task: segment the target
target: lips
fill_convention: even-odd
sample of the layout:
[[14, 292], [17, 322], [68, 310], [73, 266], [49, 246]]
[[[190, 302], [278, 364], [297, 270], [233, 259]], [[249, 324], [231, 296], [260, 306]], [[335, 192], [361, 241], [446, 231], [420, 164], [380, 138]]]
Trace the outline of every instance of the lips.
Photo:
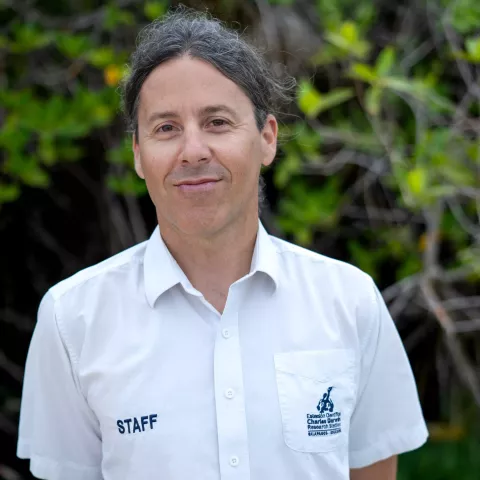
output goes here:
[[215, 188], [220, 181], [220, 179], [216, 178], [205, 178], [196, 179], [184, 180], [176, 184], [176, 187], [183, 193], [202, 193], [207, 192]]
[[195, 185], [199, 185], [207, 183], [215, 183], [219, 181], [219, 179], [215, 178], [200, 178], [196, 179], [186, 180], [180, 182], [176, 184], [176, 186]]

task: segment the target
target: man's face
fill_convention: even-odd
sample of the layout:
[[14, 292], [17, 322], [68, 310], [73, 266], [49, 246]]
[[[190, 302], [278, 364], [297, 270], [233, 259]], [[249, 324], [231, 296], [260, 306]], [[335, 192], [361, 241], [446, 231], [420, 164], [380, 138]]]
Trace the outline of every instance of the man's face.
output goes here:
[[167, 225], [184, 234], [206, 236], [214, 235], [235, 222], [240, 222], [250, 215], [256, 216], [258, 211], [258, 181], [261, 165], [268, 165], [273, 161], [276, 150], [277, 126], [275, 118], [269, 115], [265, 126], [261, 132], [257, 129], [252, 103], [242, 90], [209, 63], [186, 56], [166, 62], [157, 67], [148, 77], [141, 88], [138, 115], [138, 137], [133, 139], [136, 172], [145, 180], [150, 196], [155, 205], [160, 226]]

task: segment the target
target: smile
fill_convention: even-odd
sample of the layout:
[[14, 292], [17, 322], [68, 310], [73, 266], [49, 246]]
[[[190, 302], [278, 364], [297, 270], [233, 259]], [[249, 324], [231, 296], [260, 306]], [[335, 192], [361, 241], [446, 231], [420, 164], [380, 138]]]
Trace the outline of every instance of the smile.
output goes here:
[[185, 193], [196, 193], [207, 192], [213, 190], [220, 181], [221, 180], [209, 179], [199, 180], [192, 181], [188, 181], [175, 186], [181, 191]]

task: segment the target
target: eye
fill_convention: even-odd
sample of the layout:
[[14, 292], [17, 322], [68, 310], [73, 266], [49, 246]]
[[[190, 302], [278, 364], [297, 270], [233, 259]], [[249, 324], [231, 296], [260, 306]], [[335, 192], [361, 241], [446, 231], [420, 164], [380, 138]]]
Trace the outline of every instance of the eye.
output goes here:
[[170, 124], [165, 124], [156, 129], [156, 133], [167, 133], [172, 132], [174, 127]]
[[223, 126], [228, 125], [228, 122], [226, 120], [222, 119], [215, 119], [210, 122], [214, 127], [219, 127]]

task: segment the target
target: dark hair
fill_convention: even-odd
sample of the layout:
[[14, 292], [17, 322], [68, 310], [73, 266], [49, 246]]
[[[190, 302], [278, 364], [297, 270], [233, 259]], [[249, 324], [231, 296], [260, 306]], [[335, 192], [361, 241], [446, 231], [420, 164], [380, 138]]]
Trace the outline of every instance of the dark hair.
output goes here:
[[168, 60], [186, 55], [206, 61], [216, 67], [219, 71], [238, 85], [250, 99], [253, 105], [256, 123], [259, 130], [263, 129], [268, 113], [276, 113], [279, 104], [290, 100], [290, 93], [295, 84], [295, 79], [286, 75], [284, 80], [277, 79], [265, 60], [258, 50], [248, 43], [236, 32], [226, 27], [223, 23], [206, 13], [195, 11], [182, 6], [144, 28], [138, 37], [137, 46], [131, 58], [130, 73], [123, 83], [123, 104], [129, 131], [138, 135], [138, 107], [141, 87], [148, 76], [157, 66]]

